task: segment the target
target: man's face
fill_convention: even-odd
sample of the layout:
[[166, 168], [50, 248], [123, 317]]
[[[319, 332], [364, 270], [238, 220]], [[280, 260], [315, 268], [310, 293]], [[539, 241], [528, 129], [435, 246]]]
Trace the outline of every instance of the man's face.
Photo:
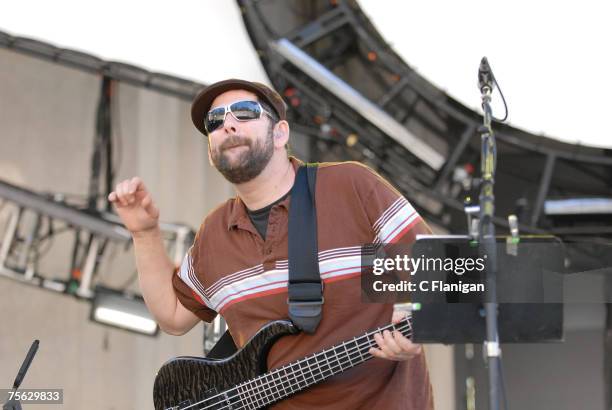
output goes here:
[[[227, 113], [223, 125], [209, 134], [209, 147], [211, 159], [214, 165], [229, 182], [236, 184], [248, 182], [260, 174], [269, 162], [274, 151], [272, 131], [273, 125], [271, 120], [265, 113], [258, 120], [238, 121], [231, 113]], [[232, 90], [217, 96], [211, 105], [210, 109], [245, 100], [257, 101], [257, 95], [244, 90]]]

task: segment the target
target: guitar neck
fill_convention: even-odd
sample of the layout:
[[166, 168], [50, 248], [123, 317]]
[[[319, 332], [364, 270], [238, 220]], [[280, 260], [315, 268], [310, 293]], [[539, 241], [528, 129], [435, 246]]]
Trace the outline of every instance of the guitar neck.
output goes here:
[[367, 333], [363, 335], [297, 361], [288, 364], [243, 383], [234, 388], [234, 397], [248, 408], [257, 408], [266, 406], [347, 370], [372, 358], [369, 349], [378, 345], [374, 339], [374, 334], [387, 330], [398, 330], [409, 339], [412, 335], [412, 331], [410, 318], [408, 317], [397, 324], [392, 324]]

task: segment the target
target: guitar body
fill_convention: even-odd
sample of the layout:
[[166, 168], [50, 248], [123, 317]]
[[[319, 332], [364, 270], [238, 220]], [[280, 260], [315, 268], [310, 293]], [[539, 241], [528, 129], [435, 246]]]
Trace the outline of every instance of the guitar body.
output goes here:
[[266, 361], [268, 352], [273, 343], [279, 338], [286, 335], [295, 334], [299, 332], [290, 321], [279, 320], [269, 323], [253, 336], [249, 342], [240, 350], [230, 357], [225, 359], [209, 359], [189, 356], [175, 358], [165, 363], [159, 370], [154, 383], [153, 399], [156, 410], [174, 409], [179, 410], [214, 396], [220, 397], [207, 401], [206, 405], [189, 407], [189, 409], [209, 408], [213, 409], [230, 408], [231, 399], [223, 396], [222, 392], [266, 372], [267, 368]]

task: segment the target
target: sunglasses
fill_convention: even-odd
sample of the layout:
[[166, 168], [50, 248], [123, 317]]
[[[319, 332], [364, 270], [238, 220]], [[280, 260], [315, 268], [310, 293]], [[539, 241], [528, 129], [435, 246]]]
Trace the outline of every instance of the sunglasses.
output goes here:
[[271, 117], [273, 116], [268, 111], [264, 110], [260, 103], [256, 101], [246, 101], [238, 101], [228, 105], [214, 108], [208, 112], [204, 120], [204, 125], [207, 132], [209, 134], [222, 126], [228, 113], [231, 113], [234, 118], [239, 121], [246, 121], [259, 119], [263, 113]]

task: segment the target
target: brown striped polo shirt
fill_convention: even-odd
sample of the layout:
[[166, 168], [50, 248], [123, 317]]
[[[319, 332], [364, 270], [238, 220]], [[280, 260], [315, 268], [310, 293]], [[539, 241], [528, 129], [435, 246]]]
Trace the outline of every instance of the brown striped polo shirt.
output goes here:
[[[268, 355], [268, 368], [273, 369], [390, 323], [393, 305], [361, 303], [360, 291], [361, 246], [370, 242], [413, 244], [416, 234], [430, 232], [427, 226], [409, 203], [387, 182], [366, 166], [355, 162], [319, 164], [316, 187], [316, 202], [320, 274], [324, 284], [324, 302], [321, 322], [313, 335], [301, 334], [283, 337], [274, 344]], [[238, 197], [229, 200], [210, 213], [202, 223], [193, 245], [173, 280], [174, 288], [181, 303], [203, 320], [210, 321], [219, 313], [225, 318], [234, 341], [240, 348], [263, 326], [271, 321], [288, 318], [287, 295], [288, 265], [288, 208], [291, 200], [290, 196], [271, 208], [266, 239], [262, 239], [249, 219], [245, 205]], [[375, 358], [276, 404], [273, 409], [409, 409], [420, 410], [433, 408], [433, 399], [424, 354], [407, 361], [399, 362]], [[300, 162], [292, 157], [292, 163], [296, 169]]]

